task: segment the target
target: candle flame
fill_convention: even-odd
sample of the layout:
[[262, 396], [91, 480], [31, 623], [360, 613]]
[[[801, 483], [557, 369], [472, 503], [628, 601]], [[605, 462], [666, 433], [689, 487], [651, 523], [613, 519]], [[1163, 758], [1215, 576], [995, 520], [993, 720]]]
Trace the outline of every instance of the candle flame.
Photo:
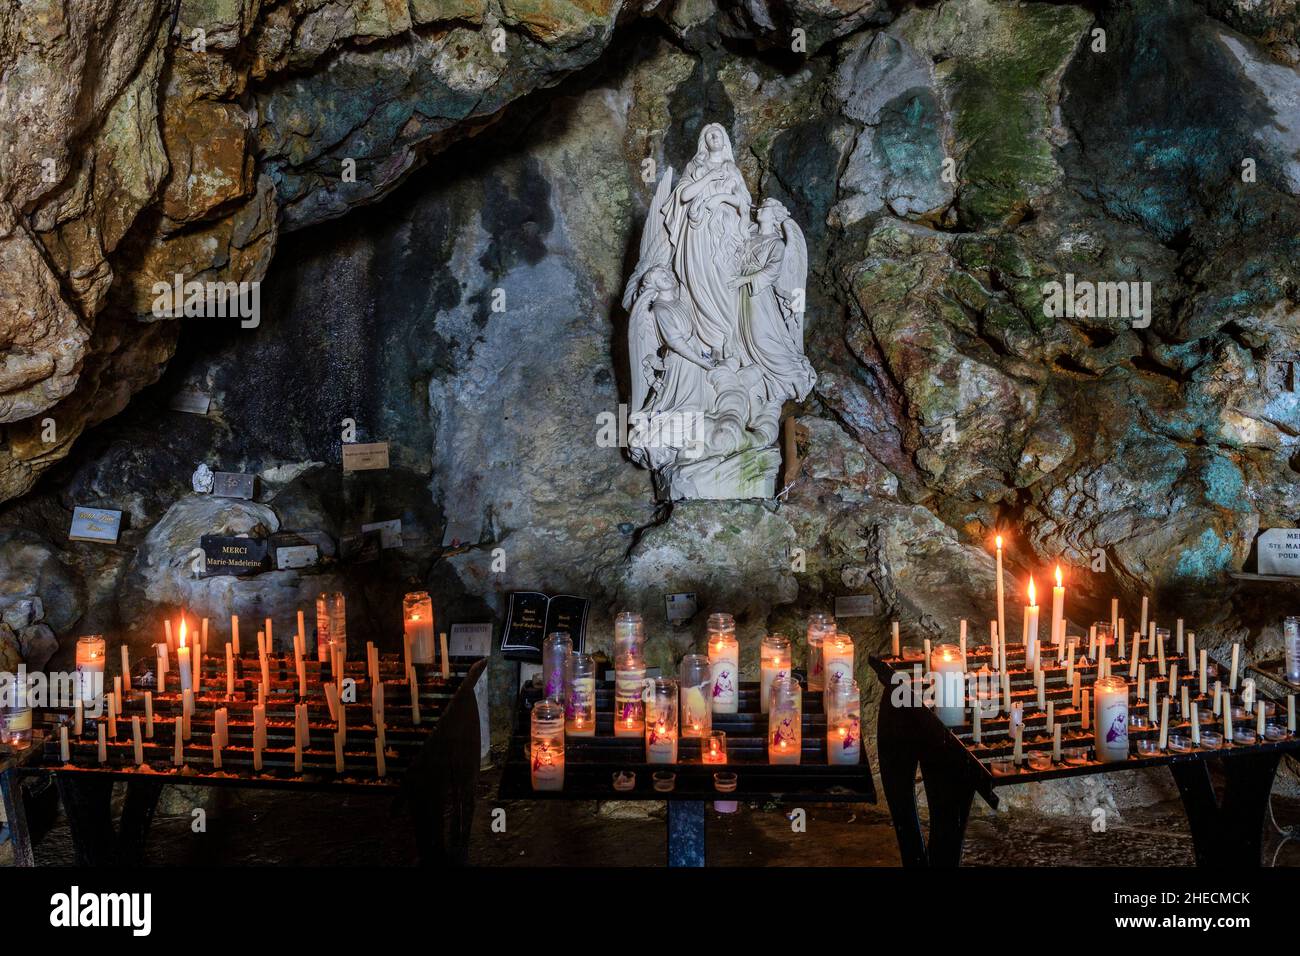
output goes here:
[[1035, 584], [1031, 576], [1028, 586], [1028, 597], [1030, 606], [1036, 606], [1035, 589]]
[[995, 539], [996, 547], [999, 550], [1001, 550], [1003, 546], [1003, 539], [1001, 535], [997, 535]]
[[186, 621], [182, 616], [179, 629], [179, 647], [186, 647]]
[[1055, 569], [1056, 586], [1059, 588], [1063, 586], [1062, 577], [1062, 572], [1060, 567], [1058, 563]]

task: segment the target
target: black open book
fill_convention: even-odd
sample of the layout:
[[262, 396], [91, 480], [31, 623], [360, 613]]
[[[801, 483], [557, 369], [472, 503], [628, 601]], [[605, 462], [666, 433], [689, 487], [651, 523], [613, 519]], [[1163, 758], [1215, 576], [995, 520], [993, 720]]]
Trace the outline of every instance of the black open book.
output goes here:
[[548, 596], [544, 592], [511, 592], [501, 648], [504, 658], [529, 662], [540, 662], [543, 641], [546, 635], [558, 631], [568, 632], [572, 641], [575, 653], [580, 653], [584, 647], [586, 622], [590, 605], [590, 599], [567, 595]]

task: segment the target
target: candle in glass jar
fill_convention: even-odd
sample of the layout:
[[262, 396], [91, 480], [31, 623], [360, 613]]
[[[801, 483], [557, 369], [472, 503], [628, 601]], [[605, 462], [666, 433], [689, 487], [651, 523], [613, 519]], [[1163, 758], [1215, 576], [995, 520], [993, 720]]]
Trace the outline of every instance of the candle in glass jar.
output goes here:
[[706, 736], [711, 728], [711, 701], [712, 691], [711, 662], [707, 656], [696, 654], [690, 654], [683, 657], [679, 668], [680, 690], [680, 729], [682, 738], [701, 738]]
[[316, 601], [317, 659], [321, 662], [331, 661], [330, 650], [331, 644], [337, 643], [346, 649], [346, 600], [343, 592], [325, 592], [319, 594]]
[[1095, 717], [1094, 722], [1094, 747], [1097, 759], [1102, 762], [1127, 761], [1129, 754], [1128, 727], [1128, 683], [1122, 677], [1109, 677], [1095, 681], [1094, 688]]
[[712, 691], [712, 712], [722, 714], [736, 713], [738, 709], [739, 646], [735, 633], [735, 623], [731, 614], [715, 613], [709, 617], [707, 627], [707, 649], [711, 669]]
[[702, 741], [701, 748], [701, 759], [704, 764], [722, 765], [727, 763], [726, 740], [726, 735], [724, 731], [712, 729]]
[[823, 659], [823, 644], [826, 638], [835, 633], [836, 625], [834, 617], [826, 612], [815, 612], [810, 615], [807, 630], [807, 643], [808, 647], [807, 666], [808, 690], [813, 691], [824, 690], [827, 679]]
[[775, 680], [788, 677], [791, 665], [791, 642], [782, 634], [775, 633], [765, 636], [762, 640], [760, 650], [760, 713], [768, 713], [769, 709], [771, 688]]
[[92, 703], [100, 699], [103, 693], [105, 667], [106, 643], [103, 635], [90, 635], [78, 639], [76, 649], [76, 670], [81, 702]]
[[935, 694], [936, 714], [945, 726], [953, 727], [962, 725], [965, 719], [964, 694], [964, 675], [959, 648], [951, 644], [940, 644], [933, 649], [930, 660], [930, 667], [935, 684]]
[[823, 644], [823, 657], [825, 672], [825, 686], [830, 687], [836, 679], [851, 681], [854, 679], [854, 643], [851, 636], [838, 631], [825, 637]]
[[643, 686], [645, 678], [645, 663], [640, 657], [626, 657], [616, 661], [614, 731], [616, 737], [642, 737], [645, 729], [644, 717]]
[[404, 631], [405, 640], [409, 641], [411, 663], [434, 664], [436, 654], [435, 619], [430, 595], [424, 591], [406, 593], [403, 599]]
[[590, 737], [595, 735], [596, 712], [595, 663], [591, 655], [575, 654], [569, 657], [566, 664], [566, 685], [568, 697], [565, 708], [566, 714], [566, 732], [569, 736]]
[[573, 653], [573, 644], [568, 632], [553, 632], [544, 639], [542, 651], [542, 665], [543, 697], [559, 702], [562, 706], [567, 698], [565, 686], [565, 672], [568, 659]]
[[837, 681], [829, 691], [826, 704], [827, 724], [827, 757], [829, 765], [856, 765], [861, 761], [860, 689], [855, 681]]
[[802, 738], [802, 690], [794, 678], [787, 674], [773, 677], [770, 686], [770, 697], [768, 711], [768, 755], [770, 764], [799, 764], [801, 760]]
[[537, 791], [558, 791], [563, 789], [565, 760], [564, 725], [565, 721], [564, 708], [550, 699], [544, 699], [533, 707], [531, 715], [530, 758], [532, 788]]
[[645, 718], [646, 762], [654, 764], [669, 764], [677, 762], [679, 727], [679, 689], [677, 681], [659, 678], [649, 682]]
[[615, 617], [613, 657], [616, 661], [626, 657], [644, 658], [644, 627], [641, 615], [630, 611], [622, 611]]

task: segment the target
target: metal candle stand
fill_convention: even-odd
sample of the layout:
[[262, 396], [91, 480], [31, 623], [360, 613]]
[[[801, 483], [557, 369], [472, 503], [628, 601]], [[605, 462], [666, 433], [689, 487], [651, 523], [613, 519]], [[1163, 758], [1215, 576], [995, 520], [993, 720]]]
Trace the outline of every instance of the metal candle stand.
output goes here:
[[[108, 724], [107, 714], [83, 718], [83, 735], [73, 737], [71, 709], [41, 709], [45, 727], [24, 760], [6, 765], [1, 792], [11, 819], [23, 817], [16, 779], [18, 775], [52, 771], [67, 813], [79, 864], [138, 863], [163, 784], [177, 784], [342, 793], [402, 792], [413, 808], [422, 859], [464, 862], [480, 759], [479, 714], [473, 689], [487, 662], [471, 658], [452, 658], [449, 678], [442, 677], [440, 665], [416, 665], [421, 722], [415, 724], [402, 657], [380, 657], [380, 678], [389, 686], [384, 707], [386, 775], [379, 777], [374, 750], [378, 732], [372, 718], [371, 688], [365, 662], [347, 662], [343, 676], [356, 680], [357, 702], [342, 704], [348, 714], [344, 772], [336, 773], [333, 737], [337, 725], [330, 717], [323, 688], [335, 682], [326, 665], [308, 660], [306, 696], [301, 698], [293, 655], [271, 655], [262, 771], [254, 770], [253, 718], [261, 672], [257, 655], [235, 658], [235, 694], [228, 697], [225, 658], [205, 657], [181, 767], [172, 766], [176, 717], [182, 716], [181, 692], [153, 693], [154, 738], [143, 738], [143, 766], [135, 765], [132, 716], [145, 720], [144, 687], [131, 688], [117, 717], [117, 735], [106, 743], [107, 761], [98, 760], [98, 726]], [[329, 741], [328, 748], [304, 747], [301, 773], [294, 770], [294, 705], [307, 703], [309, 742]], [[222, 748], [222, 767], [216, 770], [210, 740], [219, 708], [228, 710], [228, 745]], [[110, 811], [112, 785], [120, 780], [127, 783], [126, 803], [115, 836]], [[59, 725], [69, 726], [69, 761], [61, 760]], [[444, 834], [443, 816], [449, 809], [453, 818], [452, 834]], [[18, 862], [31, 865], [30, 842]]]
[[[801, 764], [769, 764], [767, 741], [768, 714], [760, 713], [758, 681], [740, 684], [738, 714], [711, 714], [712, 729], [726, 731], [727, 764], [702, 763], [700, 738], [684, 737], [679, 740], [678, 764], [647, 764], [641, 737], [613, 737], [614, 690], [612, 682], [598, 683], [596, 736], [565, 738], [565, 782], [562, 791], [533, 791], [526, 751], [531, 707], [542, 698], [541, 690], [527, 687], [520, 692], [512, 737], [499, 791], [499, 799], [580, 800], [661, 800], [667, 802], [667, 864], [671, 866], [705, 866], [705, 806], [708, 801], [774, 802], [788, 805], [837, 802], [875, 803], [877, 799], [865, 747], [857, 765], [827, 765], [826, 720], [821, 691], [803, 694]], [[720, 770], [737, 774], [735, 791], [717, 792], [712, 775]], [[674, 788], [667, 792], [654, 789], [652, 773], [665, 770], [676, 773]], [[620, 771], [636, 772], [635, 789], [614, 790], [613, 773]]]
[[[1242, 745], [1226, 741], [1220, 749], [1197, 747], [1185, 752], [1160, 751], [1150, 754], [1131, 754], [1126, 761], [1103, 763], [1091, 756], [1082, 765], [1050, 764], [1050, 769], [1032, 770], [1025, 764], [1004, 775], [993, 775], [987, 761], [1014, 753], [1009, 719], [1004, 713], [981, 721], [982, 744], [974, 744], [968, 697], [965, 724], [947, 728], [929, 707], [910, 705], [911, 689], [895, 694], [898, 683], [911, 684], [921, 659], [871, 656], [870, 664], [883, 688], [877, 729], [881, 779], [905, 867], [949, 867], [959, 865], [973, 796], [979, 794], [992, 809], [998, 806], [997, 788], [1054, 779], [1168, 765], [1178, 787], [1192, 833], [1197, 866], [1259, 866], [1262, 833], [1272, 782], [1282, 755], [1300, 750], [1300, 736]], [[1080, 709], [1071, 706], [1072, 687], [1065, 683], [1066, 664], [1046, 666], [1046, 658], [1055, 656], [1055, 647], [1044, 645], [1045, 702], [1054, 701], [1054, 720], [1062, 726], [1062, 749], [1092, 746], [1093, 730], [1082, 731]], [[1046, 713], [1038, 710], [1033, 670], [1025, 668], [1023, 643], [1007, 647], [1007, 665], [1012, 685], [1012, 702], [1024, 705], [1023, 753], [1052, 748], [1052, 741], [1032, 738], [1029, 733], [1045, 727]], [[1178, 663], [1178, 685], [1199, 689], [1199, 674], [1189, 674], [1186, 654], [1166, 653], [1166, 666]], [[919, 766], [929, 809], [929, 834], [923, 833], [914, 789]], [[993, 663], [988, 645], [969, 649], [967, 671], [974, 672]], [[1209, 758], [1219, 758], [1224, 782], [1222, 799], [1216, 795], [1209, 772]], [[1082, 675], [1083, 689], [1089, 691], [1098, 674], [1096, 661], [1080, 668], [1076, 660], [1075, 672]], [[1109, 673], [1128, 680], [1128, 659], [1114, 659]], [[1171, 713], [1170, 730], [1186, 734], [1191, 723], [1180, 714], [1176, 724]], [[1159, 727], [1129, 733], [1132, 739], [1159, 739]], [[1204, 711], [1213, 701], [1190, 692], [1188, 697]], [[1138, 657], [1154, 675], [1159, 656]], [[1136, 694], [1136, 681], [1129, 681], [1130, 708]], [[1168, 687], [1168, 676], [1156, 676], [1162, 690]], [[1162, 637], [1167, 653], [1172, 639]], [[1270, 699], [1257, 693], [1256, 702]], [[1285, 716], [1285, 700], [1278, 711]]]

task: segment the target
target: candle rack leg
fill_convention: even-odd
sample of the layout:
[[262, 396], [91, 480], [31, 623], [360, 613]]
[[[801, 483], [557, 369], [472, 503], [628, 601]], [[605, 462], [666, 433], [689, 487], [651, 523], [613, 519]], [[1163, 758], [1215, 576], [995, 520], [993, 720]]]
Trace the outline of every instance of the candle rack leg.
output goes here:
[[21, 783], [23, 783], [13, 768], [0, 773], [0, 796], [3, 800], [7, 823], [14, 848], [15, 866], [26, 867], [34, 866], [34, 858]]
[[928, 861], [915, 795], [916, 773], [920, 758], [908, 742], [910, 738], [905, 718], [890, 704], [888, 687], [886, 688], [880, 704], [877, 733], [878, 755], [882, 784], [898, 843], [903, 866], [908, 867], [925, 867]]
[[76, 863], [82, 866], [103, 866], [113, 864], [115, 855], [113, 850], [114, 838], [111, 815], [112, 779], [89, 779], [73, 773], [56, 773], [56, 781], [71, 833]]
[[668, 834], [668, 867], [705, 867], [706, 821], [704, 801], [670, 800], [667, 804]]
[[1170, 768], [1180, 792], [1192, 834], [1196, 865], [1207, 867], [1258, 867], [1269, 797], [1280, 756], [1276, 753], [1223, 754], [1224, 790], [1222, 800], [1216, 798], [1207, 761], [1175, 763]]
[[933, 867], [956, 867], [960, 865], [969, 815], [975, 791], [962, 774], [951, 772], [951, 768], [922, 761], [922, 770], [929, 811], [929, 835], [927, 853], [929, 865]]
[[119, 823], [116, 856], [119, 865], [136, 866], [142, 862], [145, 841], [155, 813], [163, 785], [162, 781], [142, 780], [133, 780], [128, 782], [125, 802]]

